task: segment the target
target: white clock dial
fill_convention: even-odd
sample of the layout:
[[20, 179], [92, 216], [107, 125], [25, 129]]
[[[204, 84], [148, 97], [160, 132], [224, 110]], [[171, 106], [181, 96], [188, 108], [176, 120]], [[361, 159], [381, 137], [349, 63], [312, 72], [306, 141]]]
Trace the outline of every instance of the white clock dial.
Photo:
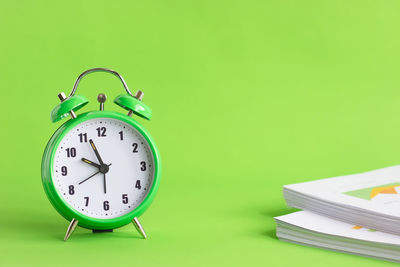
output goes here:
[[[77, 211], [90, 217], [103, 219], [119, 217], [135, 209], [144, 200], [152, 185], [154, 177], [154, 156], [146, 138], [132, 126], [119, 120], [110, 118], [97, 118], [85, 121], [75, 127], [66, 134], [59, 144], [55, 154], [53, 165], [53, 182], [60, 196], [72, 207]], [[95, 152], [96, 147], [103, 164], [99, 169], [100, 162]]]

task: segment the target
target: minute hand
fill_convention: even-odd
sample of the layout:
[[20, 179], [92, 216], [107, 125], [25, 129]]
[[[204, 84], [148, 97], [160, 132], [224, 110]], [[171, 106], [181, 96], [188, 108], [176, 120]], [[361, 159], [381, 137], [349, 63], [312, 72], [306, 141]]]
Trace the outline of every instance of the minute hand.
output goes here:
[[98, 160], [101, 166], [102, 165], [104, 164], [101, 158], [95, 145], [92, 139], [90, 139], [89, 142]]

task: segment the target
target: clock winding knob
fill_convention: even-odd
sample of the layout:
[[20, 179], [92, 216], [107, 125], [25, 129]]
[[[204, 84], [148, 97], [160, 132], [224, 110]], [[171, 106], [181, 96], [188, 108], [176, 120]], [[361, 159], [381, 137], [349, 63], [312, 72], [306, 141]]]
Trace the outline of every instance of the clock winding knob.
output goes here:
[[138, 90], [135, 95], [135, 98], [141, 101], [142, 101], [144, 94], [141, 90]]

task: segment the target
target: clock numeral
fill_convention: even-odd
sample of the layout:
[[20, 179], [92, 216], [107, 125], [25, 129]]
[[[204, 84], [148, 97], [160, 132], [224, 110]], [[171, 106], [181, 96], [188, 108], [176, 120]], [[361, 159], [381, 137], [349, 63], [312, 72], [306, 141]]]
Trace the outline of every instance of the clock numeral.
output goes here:
[[85, 201], [85, 206], [87, 207], [89, 203], [89, 197], [84, 197]]
[[62, 176], [66, 176], [67, 174], [67, 167], [66, 166], [62, 166], [61, 168], [61, 172]]
[[106, 135], [106, 127], [100, 127], [96, 128], [96, 129], [98, 133], [98, 136], [101, 137], [105, 137]]
[[78, 135], [80, 139], [80, 143], [81, 143], [85, 142], [86, 144], [87, 140], [87, 133], [81, 133]]
[[120, 137], [120, 140], [123, 140], [123, 131], [120, 131], [119, 133]]
[[74, 187], [75, 186], [71, 185], [69, 187], [69, 193], [70, 195], [74, 195], [75, 193]]
[[122, 194], [122, 203], [127, 204], [128, 202], [128, 198], [127, 194]]
[[146, 163], [147, 162], [143, 161], [141, 163], [140, 161], [141, 169], [140, 167], [141, 171], [146, 171]]
[[132, 144], [133, 148], [133, 153], [137, 153], [138, 152], [137, 148], [138, 150], [138, 144], [136, 143], [134, 143]]
[[140, 180], [137, 180], [135, 185], [135, 189], [136, 188], [140, 190], [141, 189], [141, 185]]
[[66, 148], [67, 156], [68, 157], [76, 157], [76, 148], [72, 147], [73, 148]]
[[104, 201], [103, 203], [103, 207], [105, 211], [109, 210], [109, 201]]

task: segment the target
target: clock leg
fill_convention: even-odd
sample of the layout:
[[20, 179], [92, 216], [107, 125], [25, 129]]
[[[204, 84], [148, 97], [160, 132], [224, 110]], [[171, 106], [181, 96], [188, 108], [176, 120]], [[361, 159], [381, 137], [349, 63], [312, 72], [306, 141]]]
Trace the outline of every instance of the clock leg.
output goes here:
[[78, 223], [78, 219], [77, 221], [74, 217], [70, 223], [65, 235], [64, 240], [65, 241], [67, 241], [75, 229]]
[[147, 236], [144, 230], [137, 217], [135, 217], [132, 221], [132, 222], [137, 230], [142, 236], [145, 240], [147, 237]]

